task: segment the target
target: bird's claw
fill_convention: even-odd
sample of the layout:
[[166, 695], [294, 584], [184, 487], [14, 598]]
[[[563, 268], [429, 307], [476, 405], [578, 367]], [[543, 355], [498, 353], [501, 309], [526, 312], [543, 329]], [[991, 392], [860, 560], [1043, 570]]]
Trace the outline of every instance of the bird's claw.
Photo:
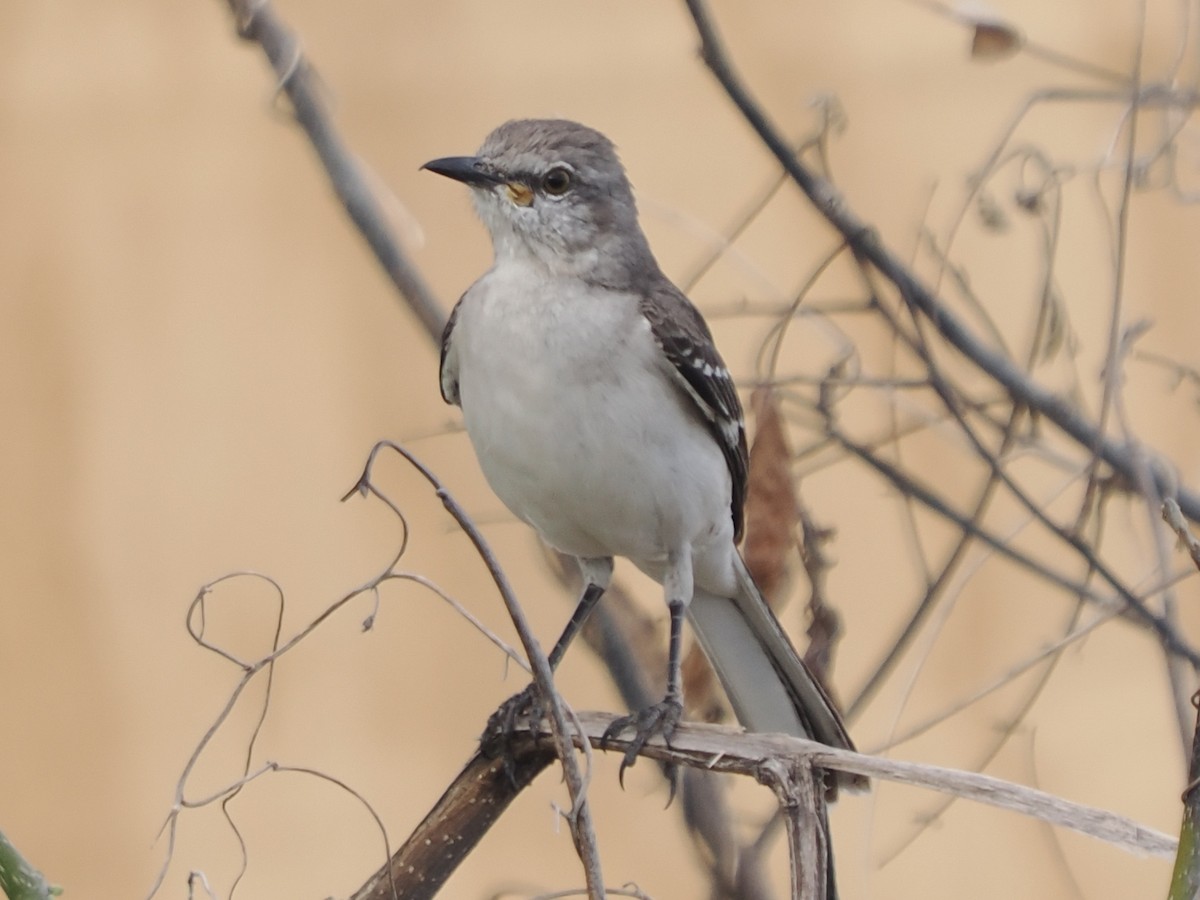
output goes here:
[[[619, 737], [625, 730], [633, 728], [634, 734], [624, 755], [619, 770], [619, 782], [623, 788], [624, 771], [635, 762], [648, 741], [658, 733], [668, 745], [682, 714], [682, 703], [677, 699], [669, 696], [660, 702], [633, 714], [617, 718], [606, 729], [600, 740], [600, 749], [607, 749], [610, 742]], [[676, 765], [668, 764], [665, 769], [671, 785], [671, 795], [674, 796]]]
[[527, 716], [529, 734], [535, 734], [545, 712], [540, 692], [534, 682], [524, 689], [506, 700], [490, 717], [480, 740], [482, 751], [489, 759], [502, 758], [505, 772], [513, 786], [517, 787], [516, 768], [516, 737], [521, 719]]

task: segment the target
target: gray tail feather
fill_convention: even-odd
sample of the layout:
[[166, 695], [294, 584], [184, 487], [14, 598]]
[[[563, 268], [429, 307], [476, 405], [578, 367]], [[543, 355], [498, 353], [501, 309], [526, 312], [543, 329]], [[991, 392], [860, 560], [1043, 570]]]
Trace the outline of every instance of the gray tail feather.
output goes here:
[[[777, 732], [814, 740], [839, 749], [855, 749], [835, 704], [796, 651], [738, 555], [738, 597], [728, 598], [697, 590], [689, 607], [689, 616], [700, 643], [718, 675], [739, 721], [749, 730], [757, 732]], [[838, 900], [831, 835], [825, 803], [817, 804], [826, 846], [826, 900]], [[826, 798], [834, 800], [838, 786], [854, 791], [867, 789], [869, 782], [864, 777], [848, 773], [839, 773], [827, 780]]]
[[[839, 749], [855, 749], [832, 700], [797, 653], [739, 557], [737, 561], [739, 589], [737, 598], [721, 597], [698, 590], [689, 608], [689, 615], [703, 649], [713, 665], [740, 722], [750, 731], [777, 732], [814, 740]], [[839, 773], [836, 784], [851, 790], [864, 790], [869, 783], [861, 776]], [[837, 789], [831, 784], [831, 795]]]

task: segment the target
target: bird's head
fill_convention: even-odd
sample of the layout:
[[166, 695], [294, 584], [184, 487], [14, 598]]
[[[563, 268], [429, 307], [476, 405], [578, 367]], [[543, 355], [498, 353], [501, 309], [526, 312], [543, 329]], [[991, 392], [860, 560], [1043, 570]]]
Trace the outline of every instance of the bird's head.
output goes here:
[[478, 213], [490, 232], [497, 257], [532, 257], [556, 272], [615, 285], [628, 278], [630, 270], [654, 263], [639, 224], [632, 189], [612, 143], [604, 135], [588, 127], [565, 120], [513, 120], [492, 131], [475, 156], [439, 158], [421, 167], [471, 186]]

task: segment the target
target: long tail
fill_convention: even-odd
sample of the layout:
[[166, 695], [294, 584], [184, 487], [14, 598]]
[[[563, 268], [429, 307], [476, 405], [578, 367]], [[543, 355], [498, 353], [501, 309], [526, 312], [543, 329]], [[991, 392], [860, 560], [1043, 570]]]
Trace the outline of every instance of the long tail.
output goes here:
[[[760, 732], [778, 732], [815, 740], [833, 747], [854, 750], [854, 746], [833, 703], [796, 651], [739, 557], [737, 558], [739, 595], [728, 599], [697, 590], [688, 612], [703, 649], [713, 665], [740, 722], [749, 730]], [[850, 789], [867, 787], [860, 776], [841, 775], [838, 782]]]
[[[726, 598], [697, 590], [689, 607], [689, 618], [705, 652], [713, 666], [740, 722], [749, 730], [757, 732], [777, 732], [814, 740], [840, 749], [855, 749], [839, 714], [828, 695], [799, 656], [738, 555], [738, 597]], [[866, 789], [868, 782], [864, 777], [839, 772], [826, 795], [832, 800], [838, 786], [854, 791]], [[832, 900], [837, 897], [827, 819], [823, 816], [828, 854], [827, 896]]]

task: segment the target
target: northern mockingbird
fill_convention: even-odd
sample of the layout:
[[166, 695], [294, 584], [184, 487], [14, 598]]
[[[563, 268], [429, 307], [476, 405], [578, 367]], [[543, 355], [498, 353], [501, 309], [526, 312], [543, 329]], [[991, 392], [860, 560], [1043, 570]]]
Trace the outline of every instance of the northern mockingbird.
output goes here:
[[[838, 712], [796, 652], [755, 585], [735, 545], [742, 530], [748, 459], [742, 409], [733, 381], [698, 310], [661, 272], [639, 224], [632, 190], [611, 141], [593, 129], [562, 120], [517, 120], [490, 133], [476, 156], [439, 158], [422, 167], [468, 185], [494, 247], [494, 264], [462, 297], [445, 327], [441, 353], [441, 392], [447, 402], [461, 406], [468, 434], [490, 486], [514, 514], [537, 530], [549, 545], [579, 560], [585, 586], [578, 607], [549, 657], [555, 666], [610, 581], [614, 556], [626, 557], [663, 586], [671, 620], [666, 695], [661, 702], [618, 721], [611, 735], [632, 727], [636, 738], [621, 770], [655, 732], [669, 738], [681, 714], [680, 644], [686, 613], [742, 724], [750, 730], [807, 737], [840, 748], [853, 748]], [[858, 788], [863, 779], [840, 774], [836, 782]]]

